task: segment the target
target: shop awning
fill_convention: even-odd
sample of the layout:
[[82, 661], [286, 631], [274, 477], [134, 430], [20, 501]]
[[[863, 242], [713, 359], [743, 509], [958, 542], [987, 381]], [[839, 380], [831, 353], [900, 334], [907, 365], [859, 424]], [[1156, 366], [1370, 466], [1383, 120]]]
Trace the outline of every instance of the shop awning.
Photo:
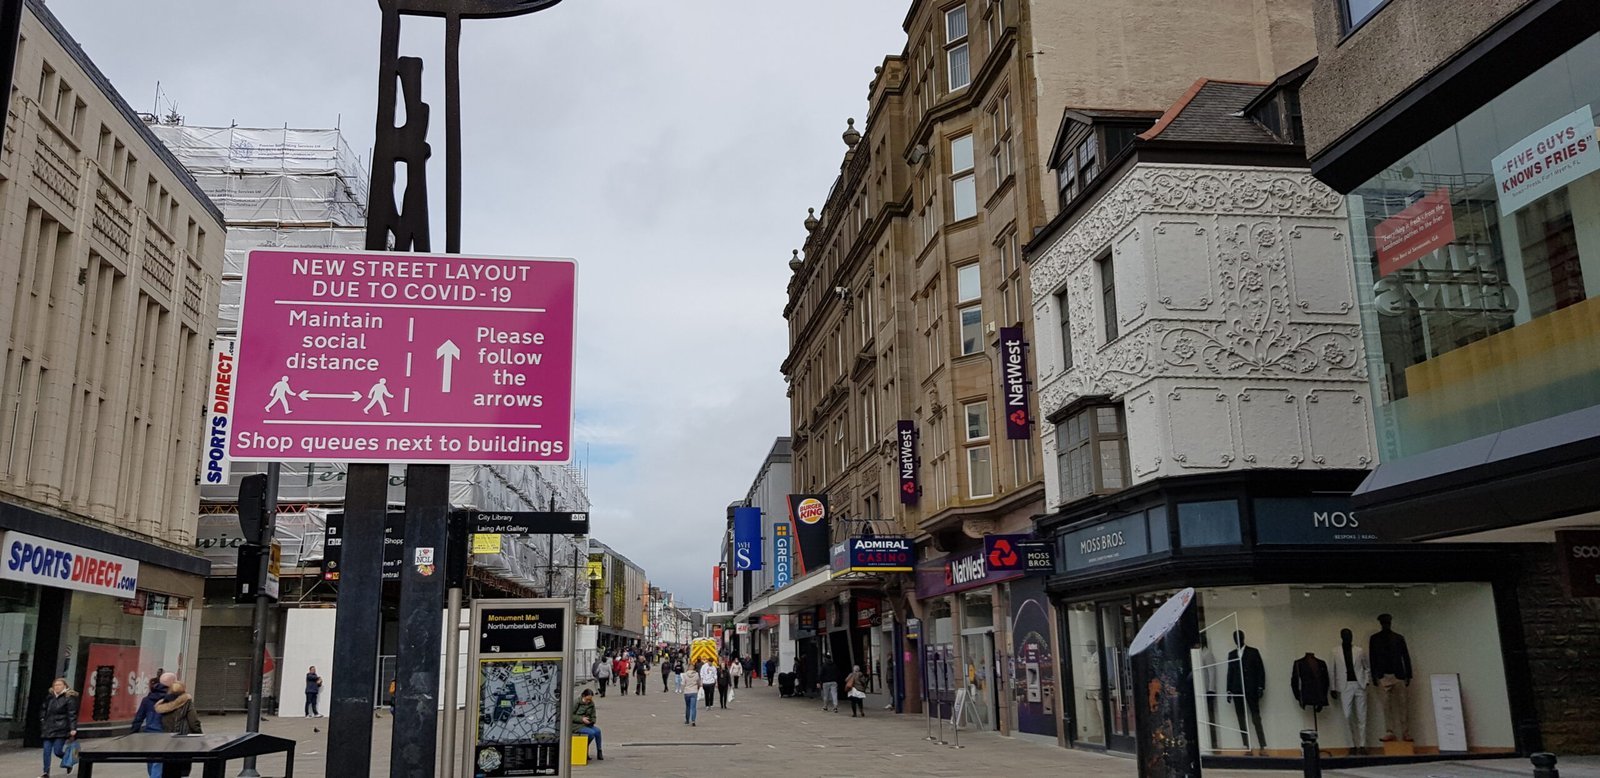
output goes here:
[[1600, 491], [1593, 486], [1600, 478], [1600, 406], [1594, 406], [1382, 464], [1371, 473], [1351, 497], [1363, 520], [1388, 524], [1392, 537], [1413, 540], [1432, 540], [1600, 510]]

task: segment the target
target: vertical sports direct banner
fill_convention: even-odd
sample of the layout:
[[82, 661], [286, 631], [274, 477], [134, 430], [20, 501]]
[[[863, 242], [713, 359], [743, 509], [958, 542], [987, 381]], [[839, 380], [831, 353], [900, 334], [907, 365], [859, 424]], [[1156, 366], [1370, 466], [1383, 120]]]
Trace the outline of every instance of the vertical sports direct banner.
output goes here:
[[207, 410], [205, 434], [206, 443], [202, 446], [201, 479], [203, 484], [219, 485], [228, 483], [230, 471], [229, 461], [226, 457], [233, 409], [236, 339], [219, 339], [215, 341], [210, 368], [210, 388], [207, 394]]
[[787, 499], [790, 516], [798, 549], [798, 571], [802, 576], [814, 570], [827, 568], [830, 562], [830, 529], [831, 517], [828, 507], [826, 494], [789, 494]]
[[761, 534], [761, 509], [756, 507], [741, 507], [733, 510], [734, 536], [734, 571], [754, 571], [763, 569]]

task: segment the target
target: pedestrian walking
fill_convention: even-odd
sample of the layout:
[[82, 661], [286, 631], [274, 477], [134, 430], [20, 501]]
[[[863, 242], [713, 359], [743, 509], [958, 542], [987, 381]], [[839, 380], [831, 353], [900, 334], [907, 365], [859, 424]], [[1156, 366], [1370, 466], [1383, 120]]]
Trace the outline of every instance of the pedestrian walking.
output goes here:
[[730, 670], [730, 664], [719, 665], [717, 677], [717, 689], [720, 707], [726, 710], [730, 686], [733, 676]]
[[731, 663], [728, 669], [732, 677], [733, 688], [738, 688], [740, 679], [743, 674], [744, 668], [742, 663], [739, 658], [734, 658]]
[[581, 693], [580, 700], [575, 707], [572, 718], [573, 734], [586, 736], [595, 746], [595, 761], [603, 761], [602, 734], [596, 723], [597, 719], [597, 713], [594, 698], [594, 692], [586, 687]]
[[[142, 699], [134, 715], [131, 732], [135, 734], [140, 733], [159, 733], [163, 731], [160, 715], [155, 711], [155, 704], [161, 701], [169, 690], [157, 677], [149, 680], [147, 695]], [[158, 762], [151, 762], [146, 764], [149, 778], [162, 778], [162, 764]]]
[[663, 656], [660, 661], [660, 669], [663, 686], [663, 693], [667, 693], [669, 681], [676, 672], [681, 672], [681, 667], [674, 671], [674, 663], [670, 658]]
[[605, 697], [611, 676], [611, 664], [609, 658], [603, 656], [597, 659], [591, 669], [591, 674], [595, 679], [599, 686], [599, 697]]
[[700, 684], [704, 689], [706, 698], [705, 705], [708, 709], [715, 704], [715, 695], [719, 674], [716, 660], [703, 661], [699, 666]]
[[697, 707], [701, 691], [702, 683], [699, 664], [697, 663], [688, 672], [680, 673], [680, 682], [685, 704], [685, 723], [691, 726], [696, 726]]
[[648, 662], [645, 656], [642, 653], [635, 661], [634, 669], [635, 687], [635, 694], [642, 696], [646, 691], [646, 685], [649, 667]]
[[[162, 731], [181, 735], [202, 734], [201, 724], [193, 708], [191, 696], [182, 682], [174, 680], [168, 684], [168, 692], [161, 701], [154, 704], [154, 708], [161, 718]], [[190, 775], [192, 765], [189, 761], [163, 763], [161, 774], [163, 778], [185, 778]]]
[[743, 668], [745, 676], [745, 687], [750, 688], [754, 686], [753, 682], [759, 669], [759, 657], [753, 656], [747, 657], [743, 664]]
[[305, 716], [310, 717], [320, 717], [318, 702], [323, 681], [322, 677], [318, 674], [315, 666], [310, 666], [306, 675], [305, 698]]
[[770, 657], [765, 661], [764, 671], [768, 687], [773, 685], [777, 671], [778, 661], [776, 657]]
[[866, 678], [859, 665], [855, 665], [845, 681], [845, 692], [850, 704], [852, 712], [852, 717], [864, 717], [864, 701], [866, 694], [863, 688], [866, 682]]
[[824, 655], [818, 687], [821, 693], [823, 710], [831, 710], [836, 713], [838, 709], [838, 693], [837, 670], [831, 655]]
[[626, 696], [629, 692], [628, 680], [629, 670], [629, 661], [626, 655], [619, 655], [613, 664], [613, 675], [617, 680], [619, 691], [622, 695]]
[[[52, 755], [57, 759], [64, 757], [69, 742], [75, 739], [79, 704], [79, 694], [68, 686], [65, 678], [56, 678], [53, 683], [41, 709], [41, 733], [43, 752], [43, 772], [40, 778], [48, 778], [52, 765]], [[72, 772], [69, 766], [67, 772]]]

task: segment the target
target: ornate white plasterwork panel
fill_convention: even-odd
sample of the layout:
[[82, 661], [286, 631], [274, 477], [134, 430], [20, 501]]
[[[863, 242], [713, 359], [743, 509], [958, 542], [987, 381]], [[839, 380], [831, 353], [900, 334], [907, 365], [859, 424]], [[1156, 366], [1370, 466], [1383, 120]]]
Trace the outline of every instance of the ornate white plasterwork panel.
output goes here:
[[1043, 255], [1033, 263], [1032, 286], [1036, 298], [1054, 294], [1071, 270], [1103, 253], [1109, 242], [1141, 214], [1238, 214], [1338, 218], [1344, 215], [1343, 197], [1302, 170], [1291, 169], [1160, 165], [1141, 165], [1124, 177]]
[[1306, 399], [1306, 415], [1312, 464], [1328, 467], [1368, 467], [1374, 463], [1371, 407], [1365, 390], [1357, 388], [1338, 389], [1315, 389], [1309, 392]]
[[1189, 386], [1174, 386], [1168, 393], [1166, 401], [1168, 438], [1171, 442], [1173, 460], [1181, 469], [1228, 469], [1237, 459], [1232, 411], [1226, 391], [1220, 386]]
[[1236, 398], [1244, 463], [1248, 466], [1275, 468], [1296, 468], [1305, 460], [1305, 444], [1300, 422], [1301, 406], [1299, 399], [1291, 389], [1278, 387], [1247, 387], [1237, 393]]
[[1207, 226], [1211, 219], [1182, 219], [1157, 219], [1151, 231], [1154, 250], [1155, 301], [1162, 311], [1177, 311], [1195, 313], [1208, 312], [1216, 300], [1213, 261]]
[[1134, 482], [1137, 483], [1160, 474], [1165, 449], [1162, 419], [1154, 391], [1142, 389], [1125, 396], [1124, 408], [1128, 439], [1128, 452]]
[[1331, 224], [1310, 224], [1289, 222], [1287, 226], [1288, 244], [1288, 265], [1295, 313], [1339, 316], [1350, 313], [1355, 307], [1353, 277], [1344, 228]]

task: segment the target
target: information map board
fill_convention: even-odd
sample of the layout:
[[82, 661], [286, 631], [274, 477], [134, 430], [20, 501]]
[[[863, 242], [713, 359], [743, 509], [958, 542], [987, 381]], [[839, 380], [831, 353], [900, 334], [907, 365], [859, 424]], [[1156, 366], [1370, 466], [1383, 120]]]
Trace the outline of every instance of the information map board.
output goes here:
[[469, 686], [472, 744], [467, 754], [469, 775], [477, 777], [570, 775], [571, 712], [577, 701], [572, 694], [573, 611], [569, 599], [517, 599], [474, 602], [472, 613], [474, 635], [470, 655], [473, 682]]

